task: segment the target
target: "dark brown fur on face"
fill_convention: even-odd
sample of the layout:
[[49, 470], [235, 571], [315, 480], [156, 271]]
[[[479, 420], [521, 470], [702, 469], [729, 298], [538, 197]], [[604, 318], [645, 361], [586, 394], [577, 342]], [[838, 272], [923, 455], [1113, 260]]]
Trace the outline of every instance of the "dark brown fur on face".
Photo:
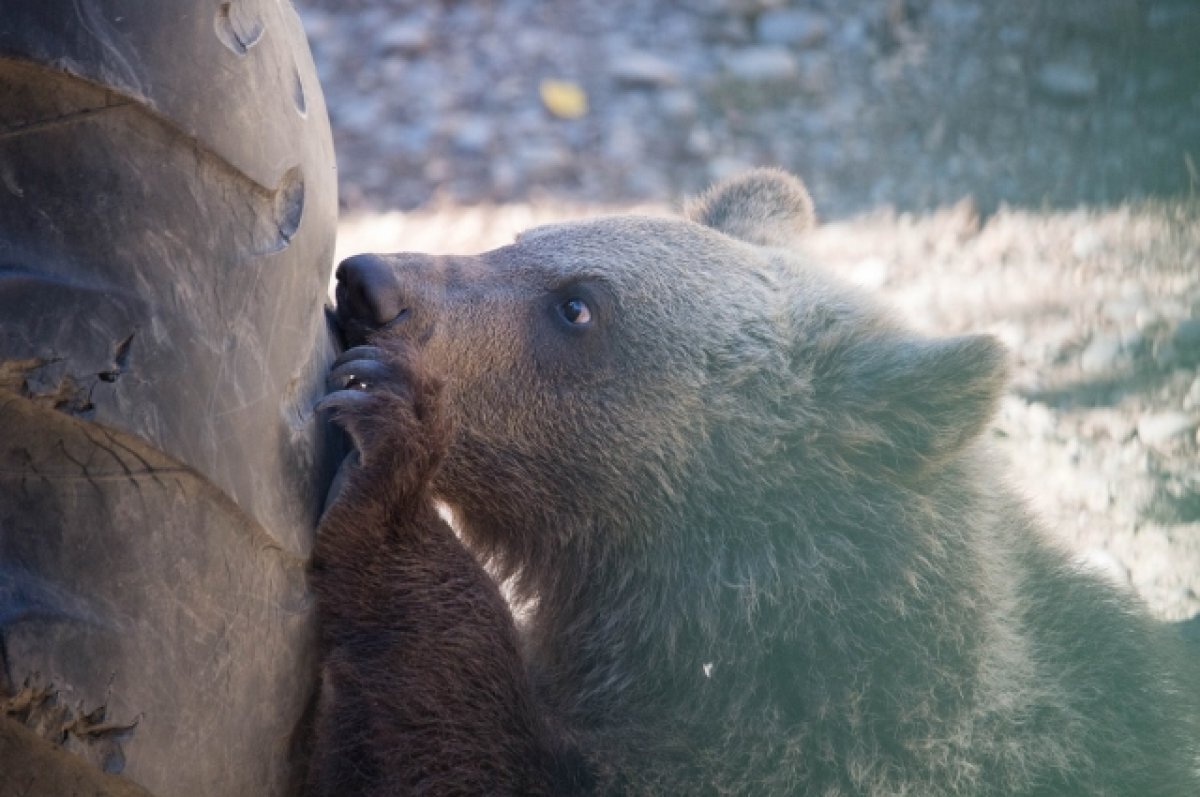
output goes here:
[[[545, 793], [912, 795], [1178, 795], [1199, 793], [1195, 663], [1136, 607], [1045, 545], [1022, 506], [1004, 491], [979, 440], [1006, 378], [1005, 353], [990, 337], [924, 340], [901, 328], [872, 303], [816, 270], [793, 251], [795, 238], [811, 220], [811, 206], [798, 180], [762, 170], [713, 190], [691, 209], [694, 220], [610, 219], [533, 229], [511, 246], [473, 258], [359, 257], [341, 267], [338, 315], [363, 345], [345, 353], [331, 375], [330, 409], [355, 441], [361, 458], [322, 524], [312, 572], [323, 620], [324, 684], [311, 786], [316, 793]], [[481, 559], [510, 581], [529, 611], [520, 633]], [[435, 499], [450, 505], [469, 550], [434, 511]]]

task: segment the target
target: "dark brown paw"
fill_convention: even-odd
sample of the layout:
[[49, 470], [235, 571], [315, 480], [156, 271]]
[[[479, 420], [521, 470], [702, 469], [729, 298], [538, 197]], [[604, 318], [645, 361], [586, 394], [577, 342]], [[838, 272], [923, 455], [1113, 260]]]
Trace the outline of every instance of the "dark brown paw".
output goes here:
[[395, 351], [373, 346], [359, 346], [347, 350], [337, 358], [327, 378], [328, 394], [315, 406], [318, 411], [331, 411], [333, 421], [347, 432], [356, 448], [363, 468], [382, 468], [394, 478], [426, 483], [444, 454], [449, 438], [448, 424], [441, 403], [441, 383], [423, 369], [414, 353], [407, 348]]

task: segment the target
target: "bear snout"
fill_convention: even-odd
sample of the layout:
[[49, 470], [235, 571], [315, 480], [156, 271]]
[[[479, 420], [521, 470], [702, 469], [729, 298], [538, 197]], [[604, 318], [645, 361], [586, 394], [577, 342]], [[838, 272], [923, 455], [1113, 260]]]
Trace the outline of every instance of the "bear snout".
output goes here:
[[386, 258], [373, 254], [361, 254], [345, 259], [337, 268], [335, 274], [337, 282], [335, 294], [337, 304], [336, 315], [349, 344], [361, 343], [369, 333], [388, 325], [409, 312], [411, 308], [393, 268]]

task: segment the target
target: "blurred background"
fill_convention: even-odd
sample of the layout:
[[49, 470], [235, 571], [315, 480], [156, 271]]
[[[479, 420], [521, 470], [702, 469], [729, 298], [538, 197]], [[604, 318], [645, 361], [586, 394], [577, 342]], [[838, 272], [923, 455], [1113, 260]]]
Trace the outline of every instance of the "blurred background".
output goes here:
[[414, 208], [439, 197], [470, 203], [544, 197], [606, 203], [661, 199], [702, 189], [712, 180], [754, 164], [776, 164], [805, 175], [827, 218], [883, 206], [924, 211], [970, 195], [985, 213], [1000, 204], [1071, 206], [1195, 191], [1200, 177], [1200, 5], [1194, 0], [760, 0], [421, 2], [373, 0], [301, 0], [299, 4], [328, 95], [346, 208]]
[[758, 0], [430, 2], [297, 0], [321, 75], [334, 129], [342, 205], [338, 256], [365, 250], [478, 251], [505, 243], [520, 229], [545, 221], [627, 209], [663, 214], [715, 180], [754, 165], [781, 165], [806, 179], [824, 222], [805, 244], [815, 259], [882, 296], [916, 326], [934, 335], [987, 330], [1012, 348], [1016, 379], [989, 436], [1012, 464], [995, 475], [1022, 490], [1079, 560], [1140, 593], [1161, 617], [1184, 618], [1200, 612], [1200, 6], [1196, 0]]

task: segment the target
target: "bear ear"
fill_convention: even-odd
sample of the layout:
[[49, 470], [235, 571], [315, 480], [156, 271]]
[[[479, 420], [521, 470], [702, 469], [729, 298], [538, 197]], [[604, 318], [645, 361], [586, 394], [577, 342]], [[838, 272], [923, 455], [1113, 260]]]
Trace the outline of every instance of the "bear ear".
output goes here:
[[779, 169], [759, 168], [718, 184], [685, 206], [685, 215], [691, 220], [717, 230], [737, 239], [764, 246], [786, 246], [794, 242], [799, 235], [815, 225], [813, 204], [806, 188], [799, 179]]
[[930, 474], [979, 435], [992, 417], [1008, 378], [1007, 349], [992, 336], [975, 335], [946, 339], [873, 341], [847, 374], [842, 395], [843, 422], [836, 433], [848, 458], [863, 468], [881, 468], [894, 477], [919, 478]]

